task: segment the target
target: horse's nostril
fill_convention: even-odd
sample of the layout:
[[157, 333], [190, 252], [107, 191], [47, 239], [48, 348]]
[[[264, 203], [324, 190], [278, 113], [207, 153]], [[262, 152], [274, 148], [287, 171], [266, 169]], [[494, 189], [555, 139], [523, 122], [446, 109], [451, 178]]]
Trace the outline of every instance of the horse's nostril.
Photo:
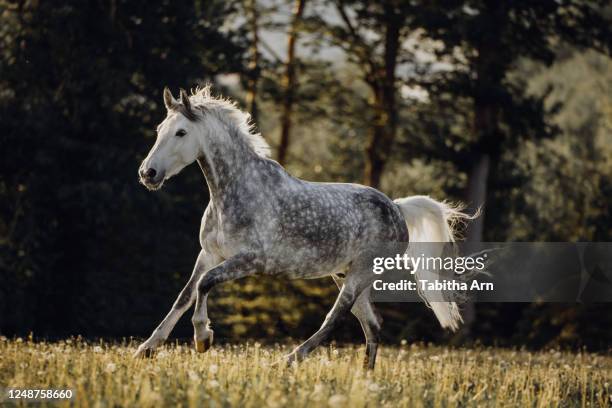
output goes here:
[[146, 179], [147, 178], [154, 178], [156, 175], [156, 170], [152, 168], [150, 168], [146, 170], [144, 175]]

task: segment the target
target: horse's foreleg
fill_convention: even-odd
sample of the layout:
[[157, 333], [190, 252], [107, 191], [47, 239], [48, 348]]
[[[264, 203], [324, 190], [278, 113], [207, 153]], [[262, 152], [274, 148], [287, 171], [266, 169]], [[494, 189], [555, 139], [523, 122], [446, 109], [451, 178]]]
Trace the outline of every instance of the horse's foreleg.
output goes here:
[[[358, 297], [351, 310], [352, 314], [358, 319], [364, 333], [366, 340], [365, 358], [364, 363], [364, 368], [370, 369], [374, 369], [382, 324], [382, 318], [375, 308], [370, 299], [370, 289], [366, 288]], [[343, 279], [334, 275], [333, 278], [338, 287], [341, 288], [343, 284]]]
[[194, 339], [196, 351], [201, 352], [205, 352], [211, 347], [213, 339], [213, 332], [209, 326], [209, 321], [207, 313], [207, 297], [210, 290], [217, 284], [256, 274], [261, 271], [263, 264], [254, 254], [242, 254], [229, 259], [223, 262], [203, 275], [197, 283], [197, 293], [196, 304], [192, 320], [194, 328]]
[[348, 280], [341, 288], [338, 296], [332, 308], [328, 314], [319, 330], [307, 340], [295, 349], [292, 353], [287, 356], [287, 362], [290, 364], [295, 361], [300, 361], [304, 359], [308, 353], [321, 344], [325, 340], [340, 321], [351, 309], [361, 291], [358, 285], [353, 284]]
[[198, 256], [191, 276], [189, 280], [178, 296], [170, 311], [146, 341], [140, 345], [134, 356], [150, 356], [158, 346], [165, 341], [180, 318], [189, 308], [193, 303], [196, 297], [196, 286], [198, 281], [204, 272], [221, 261], [216, 257], [202, 250]]

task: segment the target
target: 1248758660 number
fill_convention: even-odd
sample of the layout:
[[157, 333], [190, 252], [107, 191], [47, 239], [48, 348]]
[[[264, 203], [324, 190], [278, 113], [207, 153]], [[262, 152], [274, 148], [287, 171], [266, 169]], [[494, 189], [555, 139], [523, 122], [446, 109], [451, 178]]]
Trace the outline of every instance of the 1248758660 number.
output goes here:
[[6, 388], [2, 394], [0, 401], [15, 400], [26, 400], [33, 401], [37, 400], [41, 401], [50, 400], [68, 400], [74, 398], [74, 391], [70, 389], [50, 389]]

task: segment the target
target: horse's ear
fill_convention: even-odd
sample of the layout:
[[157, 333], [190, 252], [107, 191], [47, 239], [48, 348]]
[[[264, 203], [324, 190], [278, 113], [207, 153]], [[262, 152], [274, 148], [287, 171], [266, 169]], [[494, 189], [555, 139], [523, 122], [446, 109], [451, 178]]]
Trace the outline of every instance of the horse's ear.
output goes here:
[[167, 110], [170, 110], [174, 108], [178, 103], [174, 98], [171, 92], [168, 87], [165, 87], [163, 92], [163, 96], [165, 107], [166, 105]]
[[192, 112], [189, 96], [186, 91], [182, 88], [180, 90], [180, 103], [184, 105], [186, 111], [191, 113]]

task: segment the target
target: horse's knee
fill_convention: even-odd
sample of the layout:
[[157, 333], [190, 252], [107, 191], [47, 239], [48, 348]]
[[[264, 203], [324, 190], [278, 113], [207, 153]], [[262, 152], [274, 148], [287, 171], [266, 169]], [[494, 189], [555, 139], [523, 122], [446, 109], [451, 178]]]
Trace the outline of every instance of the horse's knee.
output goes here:
[[199, 279], [197, 284], [196, 289], [199, 295], [202, 296], [206, 295], [212, 288], [214, 285], [214, 279], [208, 275], [204, 275]]

